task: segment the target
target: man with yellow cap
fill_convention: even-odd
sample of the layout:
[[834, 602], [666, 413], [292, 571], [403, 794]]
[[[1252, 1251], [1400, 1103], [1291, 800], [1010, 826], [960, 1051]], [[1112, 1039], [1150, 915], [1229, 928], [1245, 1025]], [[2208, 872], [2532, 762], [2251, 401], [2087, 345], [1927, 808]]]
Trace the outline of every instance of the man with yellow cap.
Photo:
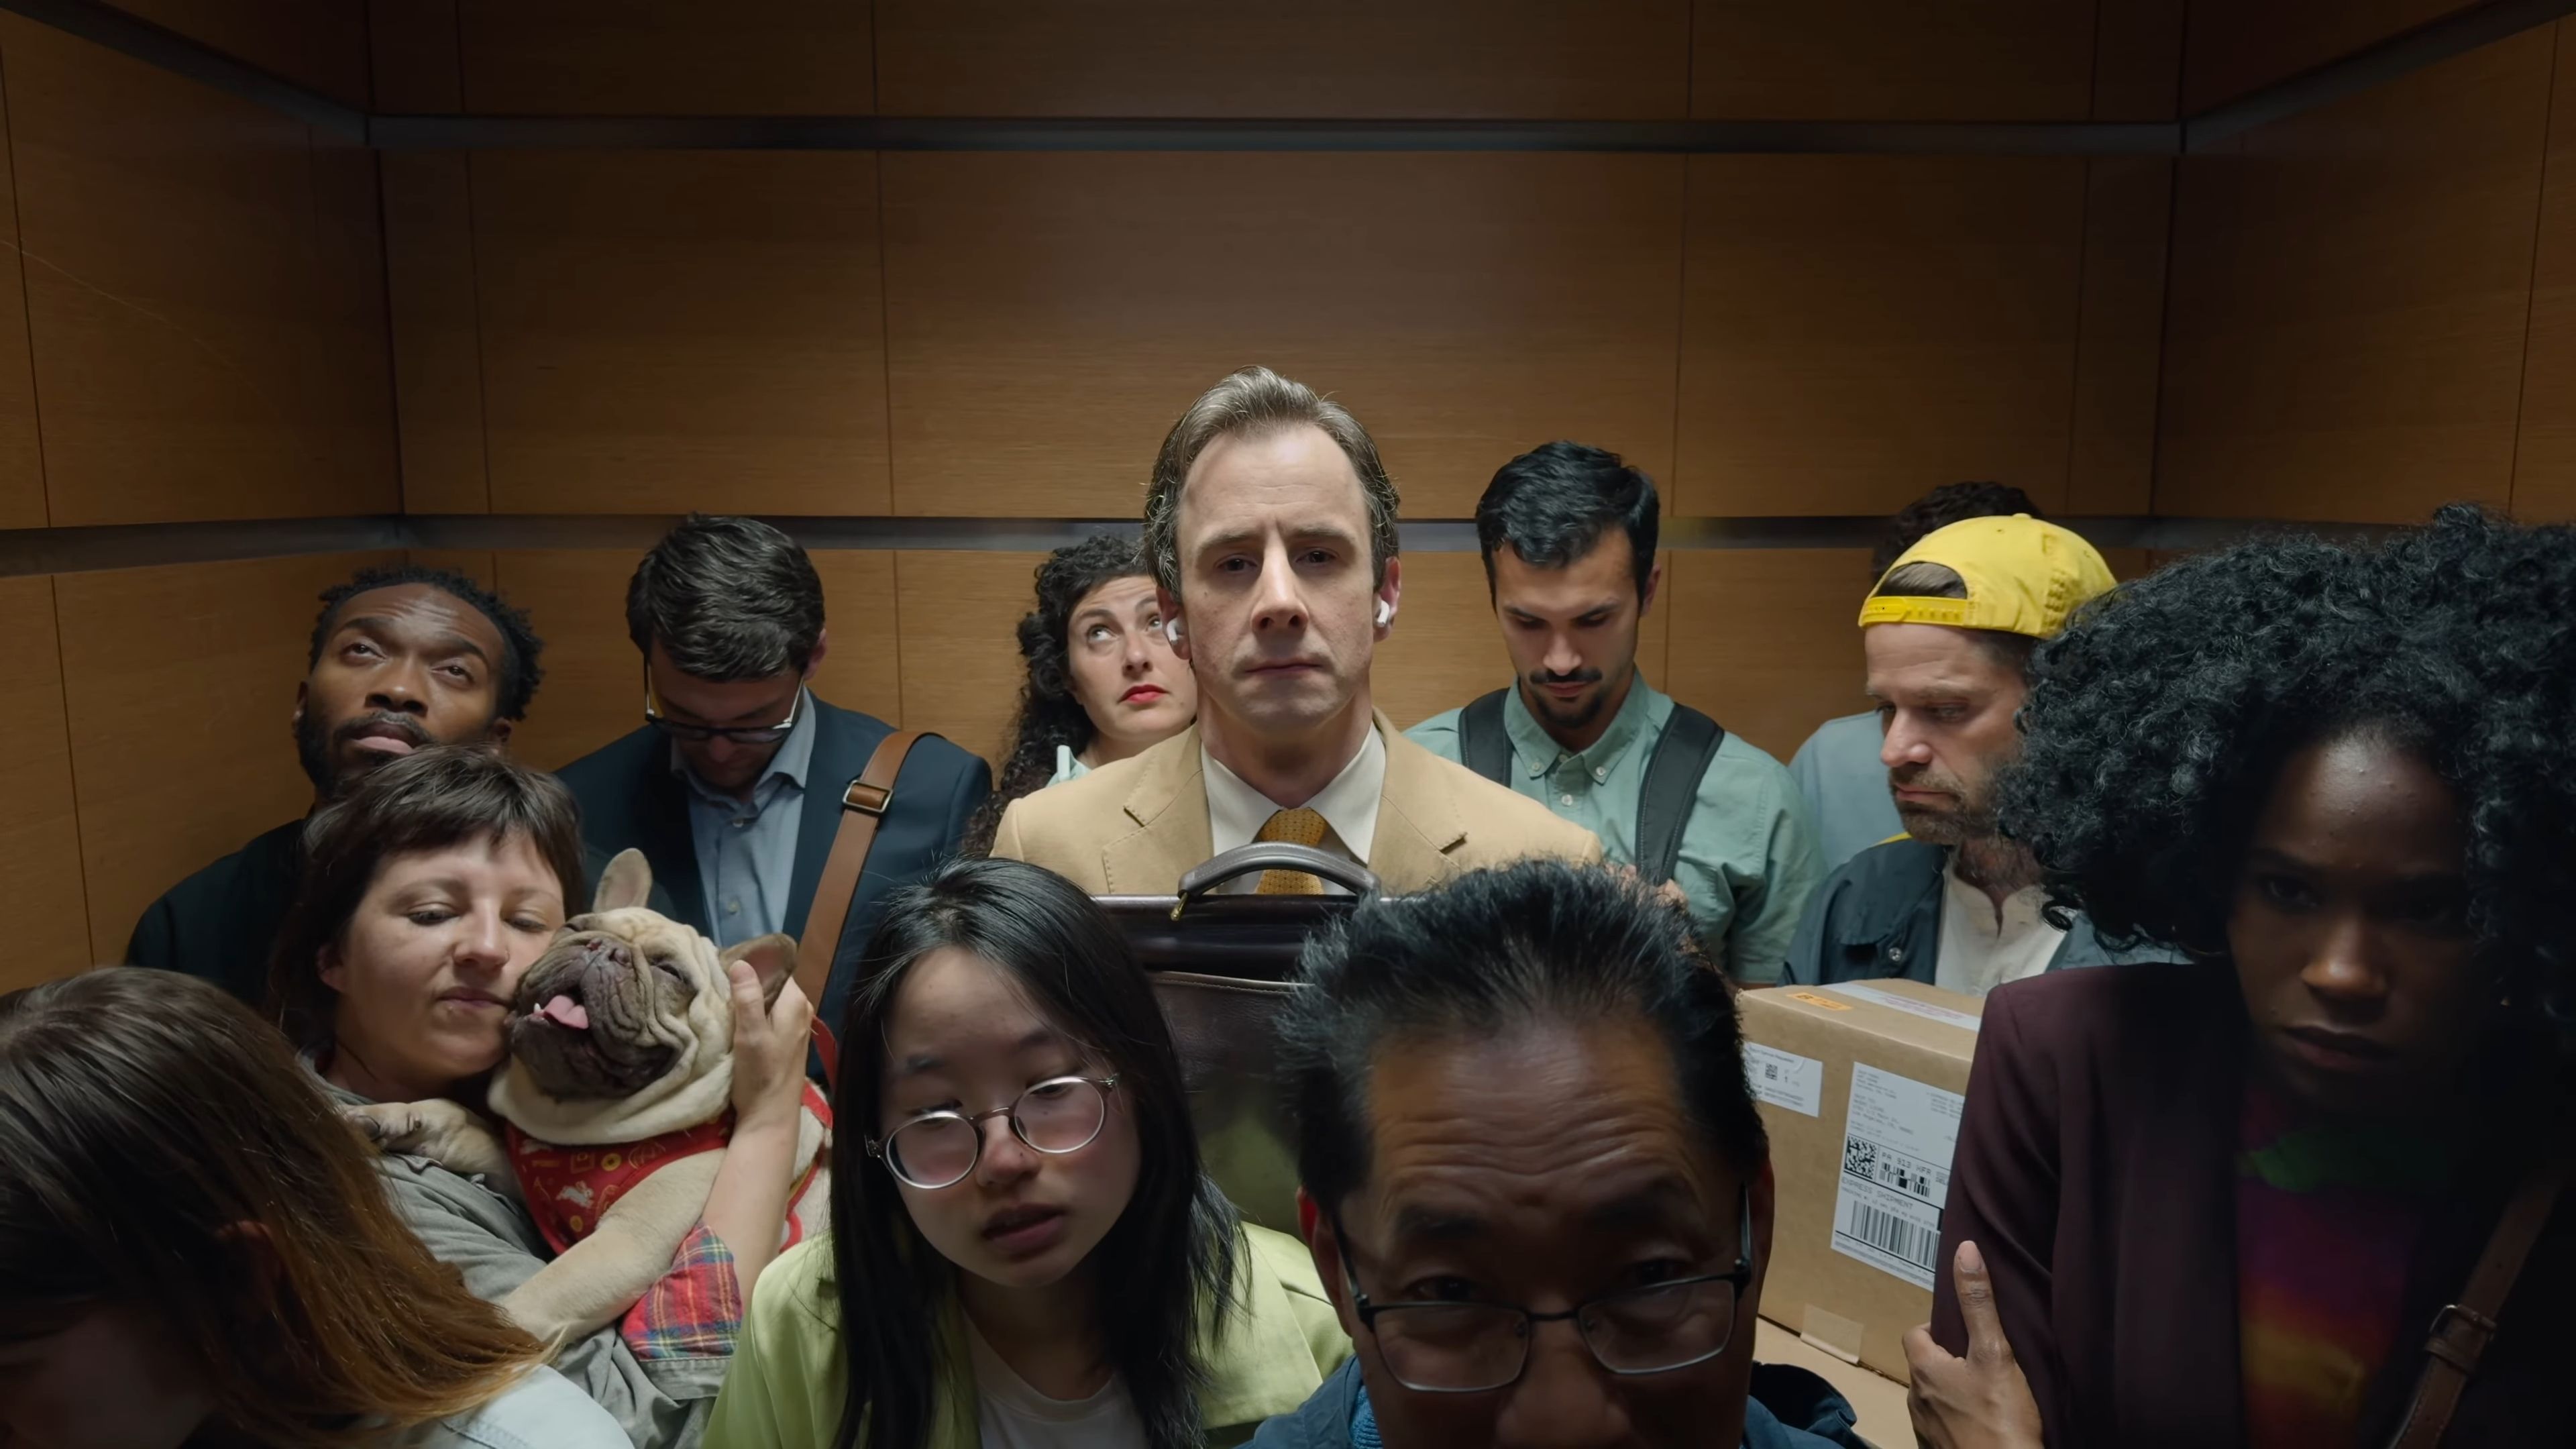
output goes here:
[[1980, 997], [1998, 985], [2049, 970], [2137, 959], [2108, 949], [2080, 917], [2063, 930], [2045, 918], [2041, 868], [2025, 848], [1999, 834], [1993, 810], [1994, 780], [2021, 752], [2017, 721], [2032, 655], [2082, 604], [2114, 587], [2100, 553], [2067, 528], [2019, 514], [1960, 521], [1926, 536], [1888, 569], [1860, 612], [1870, 696], [1878, 702], [1884, 737], [1880, 756], [1905, 834], [1858, 854], [1835, 871], [1811, 903], [1794, 940], [1784, 979], [1805, 984], [1900, 976]]

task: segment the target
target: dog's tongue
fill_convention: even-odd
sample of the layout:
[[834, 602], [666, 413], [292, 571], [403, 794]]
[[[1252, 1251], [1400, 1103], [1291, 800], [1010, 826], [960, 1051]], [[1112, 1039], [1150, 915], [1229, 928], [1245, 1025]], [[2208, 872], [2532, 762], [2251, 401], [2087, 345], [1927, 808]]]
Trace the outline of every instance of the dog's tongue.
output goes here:
[[537, 1014], [565, 1028], [585, 1031], [589, 1024], [586, 1007], [566, 995], [559, 994], [544, 1003], [538, 1010]]

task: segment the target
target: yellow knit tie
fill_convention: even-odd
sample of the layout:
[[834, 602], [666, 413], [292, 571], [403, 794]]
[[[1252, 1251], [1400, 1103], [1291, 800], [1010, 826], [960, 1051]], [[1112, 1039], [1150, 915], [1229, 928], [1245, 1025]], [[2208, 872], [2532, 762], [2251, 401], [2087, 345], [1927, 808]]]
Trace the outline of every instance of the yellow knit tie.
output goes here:
[[[1321, 814], [1310, 808], [1279, 809], [1261, 827], [1255, 838], [1259, 842], [1317, 846], [1323, 841], [1329, 827]], [[1302, 871], [1275, 869], [1263, 872], [1255, 893], [1263, 895], [1320, 895], [1325, 885], [1315, 874]]]

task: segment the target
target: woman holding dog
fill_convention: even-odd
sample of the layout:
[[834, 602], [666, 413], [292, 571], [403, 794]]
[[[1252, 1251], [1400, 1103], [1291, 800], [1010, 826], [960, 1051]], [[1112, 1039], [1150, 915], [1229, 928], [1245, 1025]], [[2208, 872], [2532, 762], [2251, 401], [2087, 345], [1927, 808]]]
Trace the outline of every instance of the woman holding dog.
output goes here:
[[274, 1031], [214, 984], [174, 974], [110, 968], [0, 996], [0, 1339], [0, 1442], [58, 1449], [176, 1449], [184, 1443], [277, 1445], [295, 1449], [614, 1449], [628, 1440], [608, 1413], [544, 1364], [546, 1351], [434, 1260], [393, 1212], [367, 1152]]
[[[519, 980], [567, 920], [568, 903], [586, 899], [576, 804], [558, 781], [486, 748], [427, 749], [378, 769], [350, 796], [316, 815], [307, 830], [306, 871], [296, 906], [281, 931], [270, 991], [281, 1022], [340, 1105], [448, 1098], [480, 1109], [486, 1080], [505, 1057], [504, 1021]], [[552, 1362], [647, 1448], [693, 1440], [723, 1382], [740, 1306], [776, 1249], [790, 1189], [810, 1008], [791, 982], [769, 1006], [750, 967], [736, 965], [730, 983], [734, 996], [733, 1132], [701, 1222], [664, 1284], [701, 1291], [719, 1310], [687, 1333], [636, 1345], [611, 1326], [563, 1345]], [[379, 1161], [398, 1213], [435, 1257], [462, 1270], [467, 1288], [488, 1302], [502, 1299], [546, 1266], [547, 1244], [510, 1185], [461, 1175], [418, 1155], [387, 1153]]]
[[1243, 1224], [1201, 1167], [1178, 1058], [1150, 985], [1109, 918], [1065, 880], [1019, 861], [957, 861], [888, 901], [851, 999], [835, 1105], [832, 1234], [783, 1254], [748, 1319], [734, 1369], [709, 1429], [712, 1444], [807, 1449], [1173, 1449], [1243, 1441], [1264, 1418], [1294, 1409], [1350, 1351], [1303, 1245]]
[[969, 822], [959, 848], [970, 855], [988, 852], [1004, 809], [1024, 795], [1135, 754], [1180, 732], [1196, 718], [1196, 682], [1164, 631], [1153, 575], [1130, 538], [1103, 536], [1058, 548], [1036, 569], [1035, 608], [1018, 623], [1017, 640], [1025, 663], [1025, 681], [1007, 750], [992, 793]]

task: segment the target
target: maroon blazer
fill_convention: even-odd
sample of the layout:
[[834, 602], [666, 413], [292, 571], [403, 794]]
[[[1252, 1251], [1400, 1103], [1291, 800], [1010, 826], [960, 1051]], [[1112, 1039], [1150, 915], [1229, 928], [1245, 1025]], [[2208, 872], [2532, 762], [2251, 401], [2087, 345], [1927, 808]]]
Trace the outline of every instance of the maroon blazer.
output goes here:
[[[2006, 1334], [2030, 1382], [2053, 1449], [2244, 1449], [2235, 1257], [2235, 1154], [2250, 1033], [2230, 963], [2121, 965], [2047, 974], [2000, 988], [1987, 999], [1944, 1211], [1941, 1262], [1972, 1238], [1989, 1264]], [[2452, 1423], [2446, 1446], [2525, 1444], [2567, 1429], [2567, 1385], [2576, 1375], [2576, 1208], [2563, 1200], [2499, 1317], [2500, 1328]], [[2361, 1445], [2385, 1445], [2411, 1398], [2434, 1314], [2457, 1295], [2531, 1153], [2542, 1102], [2499, 1086], [2496, 1110], [2461, 1127], [2479, 1138], [2466, 1179], [2435, 1211], [2412, 1266], [2397, 1352], [2369, 1388]], [[1950, 1352], [1965, 1353], [1966, 1337], [1946, 1267], [1936, 1289], [1932, 1334]]]

